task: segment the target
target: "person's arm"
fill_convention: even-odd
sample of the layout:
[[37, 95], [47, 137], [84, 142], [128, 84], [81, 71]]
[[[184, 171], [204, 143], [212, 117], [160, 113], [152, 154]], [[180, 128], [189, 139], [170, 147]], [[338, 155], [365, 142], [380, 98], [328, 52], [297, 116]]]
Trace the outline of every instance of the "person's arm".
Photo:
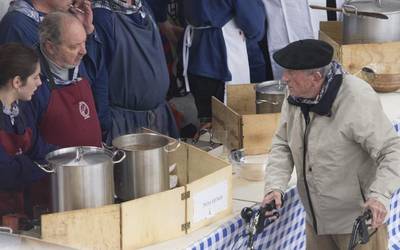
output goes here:
[[97, 58], [98, 65], [97, 68], [97, 80], [93, 82], [92, 88], [97, 110], [102, 130], [103, 139], [105, 139], [112, 125], [109, 97], [109, 67], [111, 62], [112, 54], [115, 45], [114, 41], [113, 24], [112, 16], [109, 10], [101, 9], [94, 9], [94, 23], [96, 30], [95, 32], [101, 42], [96, 42]]
[[[268, 162], [266, 167], [265, 184], [264, 192], [267, 196], [271, 191], [276, 191], [283, 195], [287, 188], [293, 169], [294, 165], [292, 156], [291, 151], [288, 144], [287, 135], [287, 116], [289, 108], [289, 105], [285, 99], [284, 103], [283, 103], [279, 127], [272, 141], [271, 151], [268, 157]], [[269, 203], [270, 199], [266, 197], [265, 203]], [[276, 201], [278, 205], [279, 202]]]
[[109, 87], [108, 74], [105, 62], [105, 58], [104, 53], [101, 47], [103, 45], [100, 43], [96, 43], [91, 46], [97, 46], [97, 48], [89, 48], [96, 50], [96, 57], [97, 59], [95, 67], [91, 69], [87, 67], [88, 74], [91, 75], [92, 81], [91, 88], [92, 90], [98, 116], [102, 130], [103, 140], [111, 128], [111, 116], [109, 100]]
[[358, 96], [359, 100], [353, 102], [351, 107], [354, 111], [350, 113], [354, 116], [352, 122], [348, 127], [351, 128], [349, 136], [355, 140], [370, 156], [376, 163], [377, 166], [375, 178], [369, 189], [369, 193], [366, 195], [367, 201], [364, 206], [372, 210], [373, 218], [372, 225], [376, 227], [380, 226], [383, 222], [389, 208], [390, 201], [394, 191], [400, 187], [400, 137], [396, 134], [392, 124], [387, 117], [382, 108], [379, 97], [371, 90], [362, 93]]
[[167, 21], [168, 7], [168, 1], [166, 0], [145, 0], [145, 5], [149, 7], [154, 15], [155, 19], [157, 23], [163, 23], [163, 22]]
[[253, 39], [259, 42], [263, 38], [265, 31], [265, 21], [266, 17], [265, 10], [264, 6], [262, 2], [258, 0], [251, 0], [253, 1], [245, 0], [233, 0], [235, 8], [235, 15], [234, 19], [239, 28], [243, 31], [247, 39]]
[[20, 187], [21, 185], [31, 182], [32, 170], [35, 166], [33, 162], [27, 155], [23, 154], [17, 155], [12, 157], [8, 155], [2, 146], [0, 146], [0, 189], [12, 189]]
[[38, 35], [33, 33], [29, 28], [33, 25], [29, 23], [34, 21], [28, 20], [28, 18], [21, 13], [15, 11], [7, 14], [3, 18], [0, 23], [0, 44], [11, 43], [11, 42], [20, 43], [30, 46], [32, 46], [36, 43], [38, 39]]
[[180, 38], [182, 37], [184, 29], [170, 22], [167, 17], [168, 15], [168, 1], [164, 0], [146, 0], [146, 2], [152, 12], [153, 15], [157, 23], [161, 33], [165, 35], [169, 41], [175, 45], [178, 43]]

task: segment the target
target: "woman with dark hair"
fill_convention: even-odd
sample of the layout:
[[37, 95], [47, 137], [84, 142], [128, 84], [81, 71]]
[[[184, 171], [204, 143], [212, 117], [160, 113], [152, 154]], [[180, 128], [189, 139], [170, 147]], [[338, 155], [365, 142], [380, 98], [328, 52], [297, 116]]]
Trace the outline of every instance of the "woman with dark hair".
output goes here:
[[18, 44], [5, 44], [0, 47], [0, 162], [0, 217], [9, 214], [21, 214], [32, 217], [32, 207], [36, 205], [42, 206], [48, 204], [48, 181], [40, 169], [35, 165], [34, 161], [39, 161], [44, 158], [45, 154], [54, 149], [53, 146], [45, 144], [39, 137], [34, 126], [30, 126], [33, 116], [29, 103], [25, 102], [31, 100], [32, 96], [37, 88], [42, 84], [39, 76], [40, 68], [38, 56], [34, 49]]

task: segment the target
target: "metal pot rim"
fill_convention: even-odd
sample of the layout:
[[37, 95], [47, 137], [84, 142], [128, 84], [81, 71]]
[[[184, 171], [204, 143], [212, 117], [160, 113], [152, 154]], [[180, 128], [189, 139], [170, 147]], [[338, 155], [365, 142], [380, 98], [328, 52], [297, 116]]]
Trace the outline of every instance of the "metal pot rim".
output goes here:
[[352, 0], [344, 4], [344, 6], [347, 5], [351, 5], [356, 7], [358, 11], [374, 12], [384, 14], [386, 15], [391, 14], [396, 14], [400, 12], [400, 1], [390, 1], [386, 0], [382, 1], [382, 6], [378, 6], [375, 1], [356, 0]]
[[50, 164], [62, 165], [66, 167], [74, 167], [78, 166], [80, 167], [83, 165], [76, 164], [76, 158], [67, 159], [61, 163], [60, 161], [55, 161], [51, 159], [55, 157], [77, 152], [77, 150], [82, 150], [82, 156], [83, 156], [89, 153], [100, 153], [109, 157], [111, 162], [113, 157], [113, 152], [107, 149], [91, 146], [76, 146], [74, 147], [69, 147], [58, 149], [47, 154], [45, 158]]
[[[112, 140], [112, 145], [117, 148], [126, 151], [131, 152], [144, 151], [159, 150], [159, 149], [169, 145], [170, 141], [170, 140], [163, 135], [158, 134], [154, 133], [131, 133], [133, 134], [128, 134], [117, 137]], [[137, 136], [147, 136], [157, 138], [165, 141], [165, 143], [161, 143], [164, 145], [160, 145], [154, 148], [148, 149], [133, 150], [126, 149], [126, 147], [134, 145], [133, 143], [129, 145], [124, 144], [124, 139], [131, 138], [129, 137], [134, 137]]]
[[[256, 92], [260, 94], [283, 95], [285, 94], [286, 86], [287, 86], [286, 83], [285, 83], [280, 80], [271, 80], [273, 81], [268, 81], [257, 84], [256, 85]], [[277, 89], [268, 89], [270, 88], [274, 88], [272, 87], [276, 85], [276, 86], [280, 86], [282, 87], [277, 87]], [[266, 89], [268, 90], [263, 90]]]

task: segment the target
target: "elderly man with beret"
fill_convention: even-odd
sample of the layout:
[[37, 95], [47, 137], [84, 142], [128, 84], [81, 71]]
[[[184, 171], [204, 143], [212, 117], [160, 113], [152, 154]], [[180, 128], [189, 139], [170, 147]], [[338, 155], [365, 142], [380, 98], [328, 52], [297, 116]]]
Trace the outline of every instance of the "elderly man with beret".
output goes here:
[[306, 212], [307, 249], [347, 249], [351, 235], [353, 224], [358, 216], [368, 209], [372, 215], [372, 225], [377, 231], [361, 249], [387, 249], [387, 231], [384, 222], [389, 210], [389, 204], [393, 193], [400, 185], [400, 138], [396, 134], [391, 123], [384, 113], [377, 94], [365, 81], [344, 72], [340, 64], [332, 60], [333, 48], [323, 41], [308, 39], [294, 42], [275, 53], [272, 58], [285, 69], [282, 78], [288, 84], [288, 96], [283, 105], [280, 125], [274, 138], [266, 172], [265, 195], [263, 205], [274, 201], [277, 207], [282, 207], [282, 195], [286, 189], [294, 166], [297, 172], [297, 188]]

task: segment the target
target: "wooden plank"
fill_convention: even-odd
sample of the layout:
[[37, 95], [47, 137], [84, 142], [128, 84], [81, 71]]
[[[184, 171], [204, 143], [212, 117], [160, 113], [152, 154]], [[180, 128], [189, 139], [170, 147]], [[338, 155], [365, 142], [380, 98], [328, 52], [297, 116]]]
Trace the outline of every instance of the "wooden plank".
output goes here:
[[166, 191], [152, 195], [126, 202], [121, 204], [122, 249], [135, 249], [181, 236], [185, 234], [181, 227], [186, 222], [185, 213], [185, 200], [181, 200], [181, 196], [185, 191], [185, 187], [179, 187], [172, 190]]
[[180, 142], [181, 143], [180, 145], [175, 151], [169, 152], [167, 156], [168, 160], [168, 166], [170, 166], [174, 164], [176, 164], [176, 170], [171, 174], [174, 174], [178, 176], [178, 186], [183, 186], [187, 184], [188, 180], [187, 168], [188, 160], [188, 144], [184, 143], [185, 142]]
[[368, 66], [370, 64], [397, 64], [400, 59], [400, 53], [397, 52], [400, 51], [400, 42], [390, 42], [386, 43], [380, 43], [360, 44], [342, 45], [342, 58], [341, 62], [346, 70], [353, 74], [361, 70], [364, 66]]
[[111, 205], [103, 207], [88, 209], [84, 209], [52, 214], [44, 215], [41, 218], [41, 222], [42, 238], [47, 241], [80, 249], [120, 249], [121, 244], [120, 215], [120, 205]]
[[362, 68], [371, 64], [397, 64], [400, 59], [400, 55], [398, 52], [400, 48], [400, 42], [373, 43], [359, 44], [349, 44], [343, 45], [341, 35], [342, 32], [340, 22], [321, 22], [320, 25], [319, 39], [327, 42], [334, 47], [334, 59], [339, 61], [348, 72], [356, 75]]
[[241, 126], [242, 122], [241, 117], [239, 114], [229, 107], [225, 105], [216, 98], [212, 96], [212, 127], [217, 130], [228, 130], [228, 148], [242, 148], [242, 133]]
[[336, 42], [335, 40], [330, 37], [323, 31], [319, 31], [319, 40], [325, 41], [326, 42], [330, 44], [334, 49], [333, 59], [339, 62], [343, 61], [342, 60], [342, 49], [341, 45]]
[[[190, 197], [187, 202], [187, 209], [188, 217], [190, 224], [190, 228], [187, 233], [189, 233], [204, 226], [210, 225], [214, 222], [231, 214], [232, 212], [232, 171], [231, 166], [223, 168], [208, 175], [202, 178], [192, 182], [188, 186], [188, 191], [190, 191]], [[207, 192], [207, 190], [221, 184], [226, 185], [226, 192], [217, 193], [215, 197], [210, 197], [210, 202], [220, 199], [224, 199], [226, 207], [220, 211], [216, 213], [211, 217], [206, 217], [202, 219], [195, 218], [194, 211], [194, 206], [195, 206], [193, 198], [201, 192]], [[207, 168], [212, 166], [203, 165], [202, 168]], [[197, 202], [197, 206], [199, 205]]]
[[188, 162], [188, 167], [189, 183], [198, 180], [223, 168], [229, 166], [229, 163], [225, 161], [218, 158], [212, 156], [206, 152], [195, 147], [189, 145], [188, 148], [189, 155]]
[[342, 29], [342, 22], [338, 21], [324, 21], [320, 22], [320, 31], [321, 31], [332, 39], [338, 44], [342, 44], [342, 36], [343, 38]]
[[245, 149], [247, 154], [261, 154], [266, 153], [270, 151], [272, 139], [279, 124], [280, 113], [274, 113], [272, 114], [244, 115], [242, 118], [243, 120], [243, 146]]
[[241, 115], [248, 114], [256, 114], [256, 102], [255, 104], [256, 97], [255, 84], [236, 84], [234, 85], [226, 85], [227, 99], [227, 106], [231, 108]]

